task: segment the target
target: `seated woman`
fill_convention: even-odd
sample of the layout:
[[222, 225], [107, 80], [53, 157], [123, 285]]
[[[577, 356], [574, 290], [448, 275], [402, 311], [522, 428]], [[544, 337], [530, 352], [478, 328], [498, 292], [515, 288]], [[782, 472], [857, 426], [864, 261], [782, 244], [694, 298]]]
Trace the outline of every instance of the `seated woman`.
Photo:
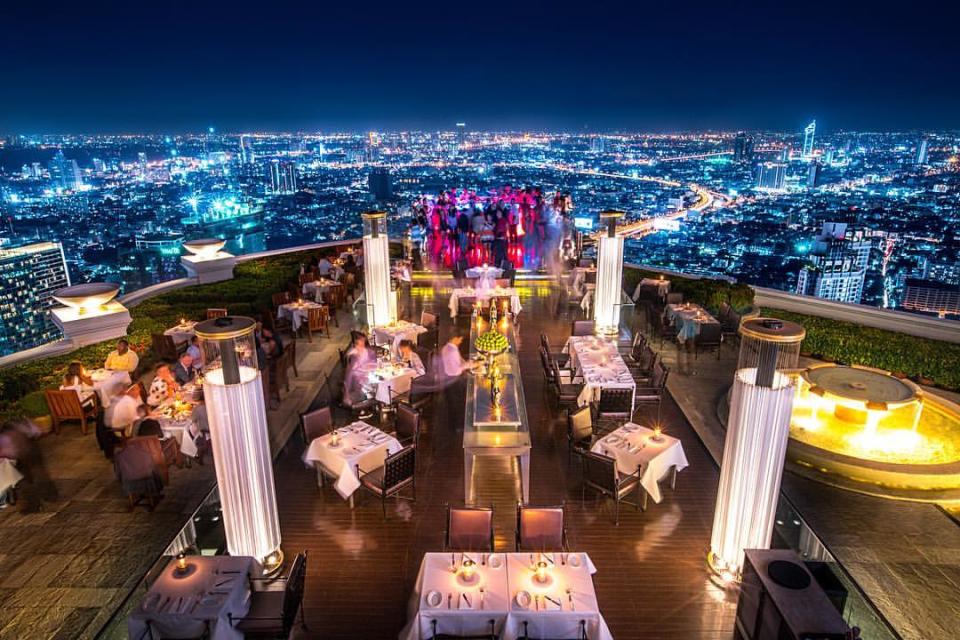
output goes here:
[[148, 393], [147, 404], [152, 407], [159, 406], [165, 400], [174, 396], [175, 392], [179, 389], [179, 385], [174, 378], [169, 365], [164, 363], [157, 366], [155, 372], [155, 376], [152, 382]]
[[351, 331], [351, 345], [348, 349], [345, 355], [346, 365], [348, 370], [368, 364], [376, 361], [376, 351], [370, 346], [366, 334], [356, 331]]
[[92, 378], [86, 372], [82, 364], [78, 361], [73, 361], [69, 365], [66, 373], [63, 378], [60, 390], [75, 390], [81, 399], [81, 403], [86, 404], [94, 402], [95, 396]]

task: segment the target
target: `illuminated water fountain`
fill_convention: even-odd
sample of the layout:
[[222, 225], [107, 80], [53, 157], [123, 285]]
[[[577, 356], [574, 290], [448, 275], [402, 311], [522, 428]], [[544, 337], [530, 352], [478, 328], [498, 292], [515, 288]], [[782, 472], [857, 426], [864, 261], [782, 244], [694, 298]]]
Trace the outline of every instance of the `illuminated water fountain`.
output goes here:
[[944, 398], [925, 392], [910, 381], [897, 378], [884, 371], [868, 368], [824, 364], [811, 367], [799, 373], [790, 430], [789, 461], [819, 472], [819, 479], [851, 481], [864, 485], [865, 490], [904, 497], [924, 497], [919, 491], [937, 491], [960, 490], [960, 407]]

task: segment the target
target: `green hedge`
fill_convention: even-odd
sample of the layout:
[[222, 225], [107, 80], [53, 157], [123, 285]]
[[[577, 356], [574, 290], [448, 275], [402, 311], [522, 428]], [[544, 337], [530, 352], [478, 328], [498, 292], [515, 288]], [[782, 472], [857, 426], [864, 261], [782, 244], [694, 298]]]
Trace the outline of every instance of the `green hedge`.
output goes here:
[[[172, 291], [147, 300], [131, 309], [132, 322], [128, 329], [128, 339], [133, 349], [140, 355], [141, 372], [156, 362], [151, 345], [152, 333], [161, 333], [184, 317], [197, 320], [204, 319], [207, 307], [225, 307], [231, 314], [255, 316], [263, 309], [272, 307], [271, 296], [296, 281], [300, 264], [308, 260], [311, 252], [298, 252], [237, 264], [234, 279], [219, 283], [194, 286]], [[66, 354], [20, 364], [0, 371], [0, 418], [44, 415], [48, 412], [42, 390], [58, 387], [69, 363], [77, 359], [90, 369], [100, 367], [111, 350], [115, 349], [115, 340], [84, 347]]]
[[763, 309], [764, 314], [797, 322], [806, 328], [807, 334], [801, 346], [802, 352], [818, 358], [845, 364], [855, 364], [873, 367], [897, 373], [953, 391], [960, 391], [960, 344], [938, 341], [831, 319], [788, 312], [776, 309]]
[[[754, 300], [754, 290], [746, 284], [732, 284], [724, 280], [711, 279], [707, 278], [695, 279], [670, 276], [671, 286], [670, 292], [683, 293], [685, 301], [689, 301], [699, 304], [711, 312], [717, 312], [722, 304], [727, 301], [735, 310], [741, 313], [751, 308]], [[638, 282], [643, 278], [650, 278], [655, 279], [659, 277], [658, 273], [628, 267], [624, 269], [623, 282], [623, 289], [631, 296]]]

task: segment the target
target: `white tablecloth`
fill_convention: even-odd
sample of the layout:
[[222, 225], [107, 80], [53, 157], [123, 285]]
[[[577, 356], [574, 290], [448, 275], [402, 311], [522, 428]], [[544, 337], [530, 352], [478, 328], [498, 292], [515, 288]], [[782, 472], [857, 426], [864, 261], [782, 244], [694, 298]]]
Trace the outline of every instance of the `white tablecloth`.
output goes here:
[[302, 291], [303, 295], [318, 302], [323, 302], [323, 297], [332, 286], [343, 286], [333, 280], [325, 278], [321, 278], [320, 280], [307, 282], [302, 285]]
[[189, 342], [195, 334], [194, 326], [198, 323], [194, 321], [189, 321], [186, 323], [181, 325], [177, 325], [164, 331], [164, 334], [173, 338], [175, 344], [181, 344], [185, 342]]
[[376, 428], [361, 421], [335, 430], [339, 437], [339, 446], [335, 447], [330, 446], [332, 434], [327, 434], [313, 440], [304, 456], [304, 460], [310, 467], [320, 463], [328, 472], [336, 477], [335, 489], [346, 500], [361, 486], [355, 467], [359, 465], [362, 471], [368, 471], [382, 466], [387, 455], [394, 453], [402, 448], [397, 440]]
[[480, 267], [473, 267], [466, 270], [465, 275], [469, 278], [473, 278], [477, 279], [477, 288], [483, 289], [495, 287], [495, 280], [499, 278], [503, 275], [503, 270], [499, 268], [490, 266], [482, 266]]
[[480, 301], [501, 297], [509, 297], [511, 301], [511, 310], [514, 315], [518, 314], [522, 311], [517, 288], [501, 288], [477, 289], [476, 288], [455, 288], [451, 294], [449, 305], [451, 318], [456, 318], [458, 309], [458, 301], [460, 297], [472, 297]]
[[381, 367], [374, 362], [363, 367], [367, 377], [367, 384], [373, 391], [372, 395], [380, 402], [384, 404], [391, 404], [395, 396], [408, 392], [411, 387], [413, 378], [416, 377], [416, 372], [411, 368], [399, 365], [389, 365]]
[[123, 386], [125, 392], [127, 387], [131, 384], [131, 378], [129, 372], [123, 371], [112, 371], [104, 369], [99, 369], [92, 371], [89, 374], [93, 381], [93, 388], [97, 393], [104, 408], [108, 407], [110, 403], [110, 392], [114, 385], [118, 384]]
[[[408, 622], [400, 635], [401, 640], [415, 640], [432, 637], [432, 622], [436, 621], [438, 633], [469, 635], [489, 633], [489, 620], [495, 621], [495, 631], [502, 640], [513, 640], [522, 634], [524, 620], [532, 637], [578, 638], [581, 619], [585, 621], [588, 636], [595, 640], [611, 640], [612, 636], [600, 613], [592, 580], [596, 570], [586, 553], [551, 553], [542, 558], [550, 564], [550, 582], [544, 586], [533, 581], [532, 563], [541, 559], [541, 555], [525, 553], [496, 554], [426, 553], [408, 607]], [[479, 578], [475, 583], [465, 584], [451, 568], [461, 566], [465, 557], [474, 560]], [[525, 610], [517, 603], [516, 596], [522, 590], [536, 597]], [[432, 592], [439, 594], [439, 605], [432, 606], [429, 599]], [[576, 568], [570, 562], [570, 558], [575, 558]], [[552, 598], [557, 604], [551, 603], [546, 597]]]
[[630, 371], [619, 352], [615, 341], [602, 339], [595, 336], [570, 336], [562, 352], [570, 354], [570, 365], [576, 376], [583, 379], [584, 387], [578, 399], [579, 406], [584, 406], [595, 400], [599, 400], [601, 388], [628, 388], [635, 392], [636, 384]]
[[597, 274], [597, 268], [589, 268], [577, 267], [572, 271], [571, 286], [579, 295], [586, 289], [595, 288], [595, 283], [587, 283], [586, 280], [587, 273]]
[[13, 460], [6, 458], [0, 458], [0, 493], [3, 493], [16, 485], [23, 477], [17, 468]]
[[425, 327], [408, 321], [400, 320], [391, 326], [387, 325], [374, 328], [373, 333], [375, 344], [383, 346], [390, 346], [394, 354], [399, 354], [399, 342], [405, 339], [410, 340], [416, 345], [419, 334], [424, 333], [428, 330]]
[[305, 301], [301, 303], [292, 302], [278, 306], [278, 318], [290, 320], [294, 332], [298, 331], [301, 325], [307, 321], [308, 317], [308, 310], [311, 308], [320, 308], [323, 306], [315, 302]]
[[670, 304], [666, 307], [669, 318], [676, 323], [678, 331], [678, 341], [682, 343], [699, 335], [701, 324], [718, 324], [717, 320], [702, 307], [694, 303], [684, 303], [682, 304]]
[[662, 442], [656, 442], [651, 439], [654, 434], [652, 430], [632, 423], [628, 423], [594, 443], [591, 450], [616, 459], [618, 470], [624, 474], [631, 474], [641, 468], [640, 483], [655, 502], [659, 503], [662, 498], [658, 483], [675, 465], [678, 471], [689, 466], [681, 442], [677, 439], [661, 433]]
[[[175, 574], [176, 561], [171, 561], [152, 585], [146, 595], [128, 616], [128, 633], [130, 638], [139, 638], [146, 632], [149, 621], [160, 631], [166, 630], [171, 636], [176, 632], [187, 634], [207, 622], [212, 640], [241, 640], [243, 635], [232, 628], [227, 616], [242, 617], [248, 612], [250, 595], [248, 576], [257, 576], [261, 571], [259, 563], [252, 558], [240, 556], [187, 556], [187, 562], [194, 570], [181, 578]], [[176, 637], [192, 637], [184, 634]]]
[[670, 281], [650, 278], [643, 278], [637, 285], [634, 291], [632, 298], [635, 302], [639, 299], [640, 294], [643, 287], [647, 286], [656, 288], [658, 296], [662, 297], [666, 296], [670, 289]]

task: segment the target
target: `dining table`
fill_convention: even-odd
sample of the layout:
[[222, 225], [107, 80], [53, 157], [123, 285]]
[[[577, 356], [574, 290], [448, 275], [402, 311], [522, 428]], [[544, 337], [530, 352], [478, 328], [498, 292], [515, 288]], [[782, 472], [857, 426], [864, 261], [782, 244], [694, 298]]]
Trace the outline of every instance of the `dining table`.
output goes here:
[[399, 635], [402, 640], [430, 639], [436, 634], [469, 636], [489, 634], [493, 625], [493, 633], [502, 640], [514, 640], [527, 634], [530, 638], [580, 638], [582, 630], [590, 639], [611, 640], [612, 636], [600, 611], [592, 578], [596, 570], [587, 553], [543, 553], [425, 553], [408, 605], [407, 623]]
[[110, 404], [110, 398], [112, 389], [117, 385], [123, 386], [124, 390], [132, 384], [130, 373], [126, 371], [117, 371], [100, 368], [90, 371], [89, 375], [93, 382], [93, 390], [97, 393], [102, 407], [107, 408]]
[[404, 320], [399, 320], [385, 325], [381, 325], [373, 328], [373, 335], [375, 344], [379, 346], [389, 346], [395, 356], [399, 354], [399, 343], [403, 340], [409, 340], [416, 344], [420, 334], [427, 332], [427, 328], [418, 324]]
[[669, 293], [671, 285], [670, 280], [660, 278], [656, 279], [652, 278], [642, 278], [638, 283], [633, 293], [632, 298], [635, 302], [639, 300], [642, 290], [647, 287], [655, 289], [659, 298], [663, 298]]
[[485, 288], [464, 287], [454, 289], [451, 294], [449, 303], [449, 307], [451, 318], [456, 318], [458, 311], [458, 302], [461, 297], [474, 298], [479, 302], [495, 298], [510, 298], [510, 309], [514, 316], [518, 314], [522, 311], [522, 306], [520, 302], [518, 289], [512, 287], [506, 288], [497, 287], [489, 288]]
[[334, 280], [328, 278], [320, 277], [319, 279], [303, 283], [301, 290], [304, 296], [317, 302], [320, 303], [325, 301], [325, 296], [332, 287], [343, 286], [342, 284]]
[[367, 472], [382, 466], [387, 455], [397, 452], [402, 448], [396, 438], [363, 421], [358, 421], [336, 429], [312, 440], [304, 455], [304, 463], [315, 468], [318, 473], [318, 483], [322, 482], [323, 474], [335, 478], [334, 488], [342, 498], [348, 499], [353, 507], [353, 494], [361, 485], [356, 469], [358, 465], [362, 472]]
[[666, 311], [668, 318], [677, 326], [677, 339], [681, 344], [699, 335], [701, 326], [705, 324], [719, 324], [718, 320], [697, 303], [688, 303], [667, 304]]
[[571, 336], [564, 345], [563, 352], [570, 355], [570, 366], [574, 373], [574, 379], [582, 379], [583, 388], [578, 398], [578, 406], [585, 406], [600, 399], [601, 390], [605, 388], [621, 388], [630, 389], [635, 393], [636, 383], [627, 365], [619, 351], [615, 339], [608, 339], [595, 336]]
[[311, 301], [297, 301], [280, 305], [278, 306], [278, 318], [290, 320], [293, 331], [297, 332], [302, 324], [308, 321], [309, 308], [322, 308], [322, 305]]
[[0, 457], [0, 495], [14, 487], [23, 479], [23, 475], [16, 466], [15, 460]]
[[627, 475], [640, 471], [639, 480], [645, 492], [658, 504], [662, 499], [659, 482], [669, 474], [671, 475], [671, 486], [675, 485], [676, 473], [688, 467], [688, 462], [680, 439], [631, 422], [629, 422], [594, 442], [590, 450], [615, 459], [618, 472]]
[[251, 593], [250, 578], [258, 577], [262, 571], [260, 564], [254, 558], [243, 556], [193, 556], [184, 556], [185, 566], [183, 572], [177, 568], [177, 559], [172, 559], [152, 584], [143, 598], [128, 615], [127, 624], [129, 638], [158, 637], [182, 638], [193, 637], [208, 637], [212, 640], [240, 640], [245, 636], [233, 627], [229, 618], [242, 618], [249, 610]]
[[184, 320], [176, 325], [165, 330], [163, 334], [173, 338], [175, 344], [179, 345], [185, 343], [189, 343], [195, 334], [195, 326], [198, 322]]
[[194, 457], [199, 453], [195, 441], [199, 428], [195, 423], [194, 417], [195, 403], [187, 402], [173, 398], [169, 398], [164, 401], [151, 412], [151, 417], [157, 420], [165, 437], [172, 437], [177, 441], [180, 452], [190, 458]]
[[497, 267], [486, 265], [468, 268], [465, 272], [466, 277], [476, 280], [476, 288], [492, 288], [496, 285], [495, 280], [502, 277], [503, 273], [503, 269]]

